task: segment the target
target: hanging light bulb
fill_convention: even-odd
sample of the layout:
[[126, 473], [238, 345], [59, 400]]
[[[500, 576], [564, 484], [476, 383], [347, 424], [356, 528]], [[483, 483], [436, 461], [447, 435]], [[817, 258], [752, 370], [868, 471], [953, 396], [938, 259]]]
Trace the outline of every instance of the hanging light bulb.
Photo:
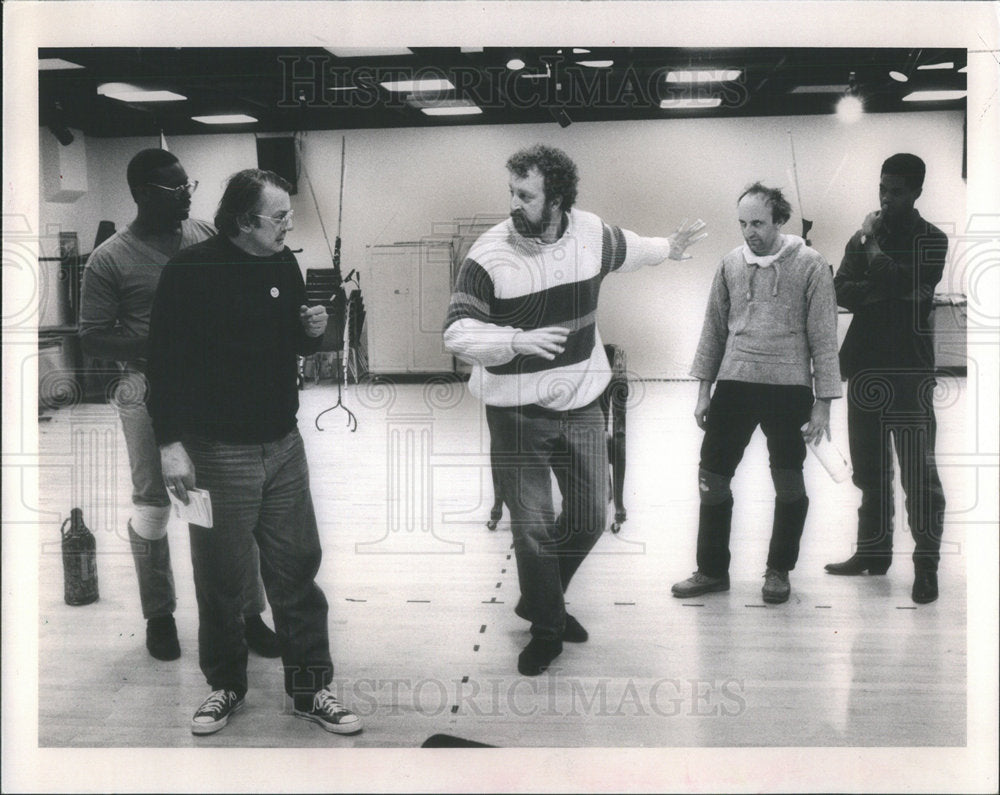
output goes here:
[[862, 116], [864, 112], [864, 107], [859, 88], [856, 81], [856, 72], [851, 72], [849, 76], [848, 86], [836, 109], [837, 115], [844, 123], [853, 123], [859, 120]]

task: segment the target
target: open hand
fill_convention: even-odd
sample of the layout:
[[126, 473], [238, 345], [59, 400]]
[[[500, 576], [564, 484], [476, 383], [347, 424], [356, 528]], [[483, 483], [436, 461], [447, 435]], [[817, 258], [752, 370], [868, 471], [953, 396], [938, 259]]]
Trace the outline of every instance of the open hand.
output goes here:
[[685, 219], [674, 233], [668, 239], [670, 243], [670, 249], [669, 258], [675, 260], [688, 260], [692, 256], [686, 253], [687, 248], [708, 236], [708, 232], [701, 232], [706, 226], [705, 222], [699, 219], [687, 227], [687, 219]]

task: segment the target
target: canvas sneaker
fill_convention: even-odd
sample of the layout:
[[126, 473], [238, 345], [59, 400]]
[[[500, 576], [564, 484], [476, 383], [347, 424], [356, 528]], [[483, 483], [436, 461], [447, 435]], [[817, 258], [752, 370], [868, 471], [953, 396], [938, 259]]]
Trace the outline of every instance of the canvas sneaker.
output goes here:
[[304, 710], [294, 709], [295, 716], [312, 721], [320, 725], [325, 731], [341, 734], [354, 734], [362, 731], [362, 723], [359, 717], [344, 706], [329, 689], [325, 688], [315, 693], [312, 709], [308, 711]]
[[231, 716], [245, 705], [245, 698], [237, 695], [233, 690], [220, 689], [212, 692], [200, 706], [191, 720], [191, 733], [200, 735], [215, 733], [226, 726]]

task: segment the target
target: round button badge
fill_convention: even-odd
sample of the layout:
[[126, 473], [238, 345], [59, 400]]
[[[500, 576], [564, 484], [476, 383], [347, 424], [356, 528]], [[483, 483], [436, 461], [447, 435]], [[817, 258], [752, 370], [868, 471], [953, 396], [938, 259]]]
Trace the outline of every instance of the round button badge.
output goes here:
[[279, 289], [276, 287], [272, 287], [270, 290], [270, 294], [272, 298], [277, 298], [279, 295]]

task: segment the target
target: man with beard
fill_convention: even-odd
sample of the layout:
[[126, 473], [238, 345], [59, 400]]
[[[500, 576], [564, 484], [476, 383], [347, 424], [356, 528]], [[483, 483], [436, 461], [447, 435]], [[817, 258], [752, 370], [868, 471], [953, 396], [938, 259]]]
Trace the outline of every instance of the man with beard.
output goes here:
[[324, 306], [307, 307], [305, 287], [296, 258], [283, 242], [293, 223], [288, 183], [274, 172], [248, 169], [231, 176], [214, 219], [220, 234], [179, 253], [164, 269], [150, 318], [149, 405], [166, 485], [186, 504], [195, 486], [208, 492], [212, 507], [212, 527], [189, 524], [199, 621], [199, 663], [212, 691], [193, 716], [190, 730], [199, 736], [218, 732], [245, 703], [247, 688], [247, 651], [242, 634], [241, 585], [253, 563], [254, 543], [259, 547], [261, 571], [271, 604], [283, 662], [285, 691], [293, 702], [293, 713], [339, 735], [360, 732], [361, 720], [341, 704], [329, 687], [333, 674], [328, 635], [328, 602], [315, 580], [322, 556], [303, 442], [297, 428], [297, 356], [316, 352], [328, 319]]
[[[630, 271], [668, 259], [687, 259], [686, 248], [706, 236], [699, 221], [667, 238], [646, 238], [603, 222], [598, 216], [575, 208], [578, 178], [575, 163], [561, 150], [537, 144], [509, 158], [510, 218], [484, 233], [470, 250], [460, 270], [445, 323], [444, 339], [447, 350], [473, 365], [469, 389], [485, 403], [494, 465], [510, 512], [521, 597], [514, 613], [531, 623], [531, 640], [518, 657], [518, 671], [527, 677], [541, 674], [562, 650], [562, 642], [586, 642], [589, 633], [565, 609], [564, 594], [573, 575], [605, 529], [608, 494], [608, 467], [605, 422], [598, 400], [611, 379], [611, 369], [595, 322], [600, 284], [609, 273]], [[563, 501], [558, 518], [551, 497], [551, 474], [555, 475]]]
[[921, 194], [926, 168], [920, 157], [905, 153], [891, 155], [882, 166], [879, 186], [880, 210], [870, 212], [849, 242], [835, 280], [838, 303], [854, 314], [840, 352], [841, 367], [848, 378], [848, 425], [854, 484], [863, 492], [858, 514], [857, 551], [844, 562], [827, 564], [826, 570], [835, 575], [885, 574], [891, 564], [893, 540], [892, 439], [898, 458], [910, 529], [915, 542], [913, 557], [915, 575], [911, 596], [916, 603], [930, 603], [938, 598], [937, 578], [945, 499], [935, 460], [936, 419], [933, 406], [934, 376], [933, 331], [930, 321], [935, 287], [942, 277], [948, 244], [946, 234], [922, 218], [913, 205]]
[[841, 381], [837, 358], [837, 315], [831, 268], [821, 255], [798, 237], [780, 232], [792, 209], [780, 190], [754, 183], [737, 199], [738, 220], [745, 243], [725, 256], [714, 277], [699, 344], [690, 374], [701, 382], [694, 417], [705, 433], [700, 455], [698, 488], [700, 501], [695, 573], [672, 587], [674, 597], [686, 598], [729, 589], [730, 541], [733, 500], [730, 483], [758, 424], [766, 436], [775, 495], [773, 522], [762, 592], [763, 602], [779, 604], [789, 600], [789, 572], [796, 564], [809, 503], [802, 475], [806, 441], [816, 444], [824, 434], [829, 438], [830, 401], [841, 396]]
[[[152, 302], [164, 265], [182, 249], [210, 238], [216, 232], [208, 222], [189, 218], [192, 195], [199, 184], [190, 180], [176, 157], [164, 149], [146, 149], [134, 155], [127, 168], [127, 181], [138, 210], [135, 218], [128, 226], [97, 247], [89, 257], [83, 279], [80, 324], [82, 350], [91, 357], [119, 362], [122, 370], [112, 399], [121, 420], [131, 472], [133, 513], [126, 525], [137, 575], [142, 611], [147, 622], [146, 643], [150, 655], [159, 660], [176, 660], [181, 653], [174, 616], [176, 600], [167, 533], [170, 505], [160, 468], [160, 457], [145, 404], [147, 346]], [[277, 638], [260, 617], [266, 606], [264, 589], [256, 563], [247, 573], [245, 616], [246, 638], [251, 649], [265, 657], [278, 657]]]

